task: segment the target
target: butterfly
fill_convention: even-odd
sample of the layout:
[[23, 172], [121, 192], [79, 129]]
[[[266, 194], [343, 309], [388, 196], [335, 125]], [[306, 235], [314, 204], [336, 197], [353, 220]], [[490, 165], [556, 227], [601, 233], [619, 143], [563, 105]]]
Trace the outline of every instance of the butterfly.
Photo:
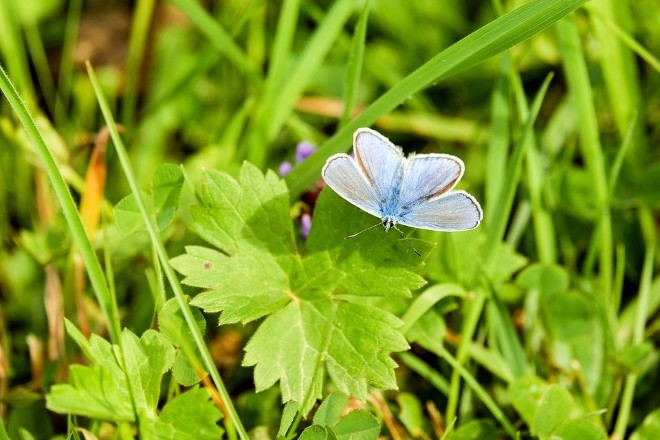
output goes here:
[[368, 128], [359, 128], [353, 135], [354, 157], [341, 153], [329, 157], [322, 170], [322, 178], [339, 196], [368, 213], [380, 219], [383, 226], [386, 232], [392, 228], [403, 234], [396, 226], [400, 224], [415, 228], [439, 231], [458, 231], [474, 229], [479, 225], [483, 217], [483, 212], [477, 200], [465, 191], [451, 191], [464, 174], [464, 163], [457, 157], [446, 154], [422, 154], [405, 157], [401, 149], [379, 133]]

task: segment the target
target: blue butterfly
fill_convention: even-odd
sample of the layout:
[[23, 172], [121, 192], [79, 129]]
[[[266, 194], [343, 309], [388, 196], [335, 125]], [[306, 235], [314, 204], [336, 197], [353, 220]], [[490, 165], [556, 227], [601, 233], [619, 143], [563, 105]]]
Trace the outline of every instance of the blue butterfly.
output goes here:
[[402, 151], [381, 134], [368, 128], [360, 128], [353, 134], [354, 158], [346, 154], [335, 154], [328, 159], [322, 171], [322, 178], [338, 195], [359, 208], [380, 219], [385, 231], [393, 228], [404, 234], [397, 228], [398, 224], [416, 228], [438, 231], [462, 231], [476, 228], [484, 216], [477, 200], [465, 191], [451, 191], [464, 174], [464, 165], [460, 158], [445, 154], [425, 154], [405, 156]]

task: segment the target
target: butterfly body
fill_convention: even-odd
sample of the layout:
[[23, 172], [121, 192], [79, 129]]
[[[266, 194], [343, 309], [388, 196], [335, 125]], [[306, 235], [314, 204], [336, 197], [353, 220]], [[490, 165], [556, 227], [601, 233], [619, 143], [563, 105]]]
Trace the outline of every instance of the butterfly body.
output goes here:
[[386, 231], [400, 224], [417, 228], [442, 231], [454, 231], [472, 229], [478, 226], [483, 216], [479, 203], [465, 191], [451, 191], [464, 173], [464, 163], [457, 157], [444, 154], [430, 154], [412, 155], [406, 158], [401, 150], [380, 134], [368, 128], [360, 128], [354, 134], [354, 158], [346, 154], [335, 154], [328, 159], [321, 173], [327, 184], [344, 199], [370, 214], [380, 218]]

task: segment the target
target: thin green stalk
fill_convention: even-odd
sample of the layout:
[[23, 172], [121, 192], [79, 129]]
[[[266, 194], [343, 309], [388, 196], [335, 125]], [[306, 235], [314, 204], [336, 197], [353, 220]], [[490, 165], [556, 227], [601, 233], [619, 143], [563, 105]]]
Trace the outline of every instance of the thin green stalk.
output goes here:
[[267, 3], [263, 2], [250, 18], [248, 25], [249, 26], [246, 47], [247, 56], [252, 62], [256, 69], [259, 71], [263, 70], [266, 58], [267, 49], [266, 48], [266, 27], [267, 23], [266, 18]]
[[261, 76], [252, 61], [236, 43], [228, 32], [222, 27], [218, 21], [205, 10], [198, 2], [190, 0], [168, 0], [186, 14], [191, 21], [206, 35], [220, 53], [227, 57], [228, 60], [247, 75], [250, 81], [261, 84]]
[[[55, 109], [54, 118], [58, 127], [67, 128], [69, 125], [67, 114], [71, 96], [74, 64], [73, 59], [73, 54], [78, 32], [82, 6], [82, 0], [72, 0], [69, 4], [62, 50], [57, 87], [57, 94], [58, 98], [55, 102]], [[69, 138], [68, 132], [65, 138]]]
[[574, 18], [570, 17], [557, 22], [557, 29], [569, 91], [577, 108], [580, 121], [580, 129], [579, 133], [581, 150], [593, 183], [594, 197], [598, 218], [597, 222], [599, 257], [600, 278], [602, 295], [600, 299], [604, 308], [609, 304], [612, 281], [613, 250], [612, 237], [612, 230], [609, 205], [609, 191], [605, 169], [604, 158], [601, 146], [592, 91], [586, 64], [582, 50], [580, 38]]
[[[621, 137], [623, 136], [627, 128], [626, 124], [633, 113], [644, 107], [641, 103], [641, 87], [639, 81], [639, 73], [633, 53], [623, 44], [621, 38], [614, 29], [615, 22], [633, 25], [634, 21], [630, 18], [629, 2], [617, 0], [601, 0], [592, 3], [589, 9], [593, 34], [600, 48], [599, 59], [602, 73], [610, 102], [610, 108]], [[638, 153], [643, 152], [645, 145], [645, 135], [639, 126], [634, 132], [634, 145]]]
[[0, 0], [0, 48], [2, 51], [2, 56], [9, 72], [11, 72], [24, 96], [30, 103], [35, 102], [35, 93], [33, 84], [31, 80], [27, 58], [21, 37], [20, 26], [17, 19], [18, 13], [15, 0]]
[[485, 206], [487, 214], [495, 203], [505, 178], [506, 162], [510, 140], [510, 118], [509, 95], [509, 82], [508, 75], [510, 60], [509, 54], [505, 53], [502, 57], [499, 74], [496, 80], [491, 100], [490, 112], [491, 120], [486, 155], [487, 171], [485, 177]]
[[[517, 438], [516, 430], [506, 417], [503, 411], [497, 404], [493, 398], [488, 394], [487, 390], [480, 385], [478, 381], [463, 365], [456, 357], [453, 357], [443, 346], [439, 345], [433, 350], [446, 361], [463, 379], [466, 383], [474, 392], [504, 429], [507, 434], [512, 438]], [[453, 420], [453, 415], [451, 419], [447, 418], [446, 420]]]
[[609, 30], [642, 59], [654, 69], [658, 72], [660, 72], [660, 60], [643, 46], [635, 40], [632, 36], [613, 21], [595, 8], [590, 4], [586, 4], [585, 8], [588, 12], [606, 25]]
[[49, 111], [54, 113], [55, 104], [57, 97], [55, 89], [55, 85], [48, 62], [47, 56], [43, 44], [39, 30], [35, 24], [31, 26], [26, 26], [24, 30], [26, 43], [32, 60], [40, 88]]
[[126, 80], [122, 112], [122, 120], [125, 126], [130, 127], [133, 122], [141, 76], [140, 74], [142, 62], [151, 20], [153, 15], [155, 0], [139, 0], [134, 13], [131, 28], [131, 35], [129, 44], [126, 68]]
[[339, 127], [343, 126], [350, 120], [356, 101], [363, 64], [368, 17], [369, 15], [369, 1], [365, 1], [361, 14], [355, 28], [345, 74], [344, 83], [344, 108], [339, 123]]
[[[474, 300], [469, 307], [461, 333], [461, 339], [457, 351], [457, 361], [461, 366], [467, 362], [468, 358], [468, 347], [472, 340], [482, 313], [486, 299], [486, 292], [480, 291], [475, 295]], [[450, 383], [447, 406], [445, 412], [445, 420], [453, 420], [455, 419], [459, 402], [460, 382], [461, 372], [457, 369], [453, 367]]]
[[522, 170], [522, 163], [528, 144], [527, 137], [532, 135], [533, 127], [551, 80], [554, 75], [549, 73], [534, 98], [529, 116], [520, 134], [510, 158], [505, 180], [502, 186], [494, 209], [489, 213], [489, 217], [484, 220], [488, 224], [489, 231], [483, 251], [483, 259], [486, 269], [486, 273], [492, 273], [495, 262], [496, 250], [503, 239], [508, 221], [510, 216], [517, 187], [519, 183]]
[[41, 158], [75, 242], [79, 249], [98, 302], [108, 323], [110, 336], [113, 343], [120, 345], [120, 321], [118, 316], [117, 307], [108, 288], [101, 265], [87, 235], [77, 208], [57, 164], [27, 108], [4, 70], [0, 65], [0, 88], [37, 150]]
[[431, 366], [423, 360], [416, 356], [408, 352], [397, 353], [397, 357], [409, 368], [427, 381], [441, 393], [447, 395], [449, 388], [449, 383], [440, 373], [436, 367]]
[[[637, 345], [641, 344], [644, 340], [644, 334], [647, 316], [647, 310], [649, 306], [655, 256], [656, 239], [654, 231], [654, 223], [653, 216], [647, 208], [642, 208], [639, 213], [642, 230], [646, 240], [647, 245], [638, 296], [638, 301], [633, 329], [632, 344]], [[631, 373], [626, 378], [623, 392], [621, 398], [618, 415], [613, 434], [611, 438], [615, 440], [623, 439], [627, 429], [634, 397], [635, 388], [638, 376], [636, 373]]]
[[154, 220], [149, 214], [143, 199], [127, 153], [106, 100], [102, 93], [91, 64], [87, 63], [87, 70], [102, 112], [115, 147], [116, 152], [130, 188], [143, 219], [148, 233], [160, 261], [163, 270], [172, 290], [203, 360], [205, 366], [210, 375], [229, 414], [228, 423], [234, 424], [242, 440], [248, 440], [248, 436], [236, 412], [235, 408], [214, 364], [203, 337], [197, 325], [175, 272], [169, 263], [169, 257]]
[[265, 100], [268, 101], [272, 95], [276, 94], [278, 89], [286, 80], [287, 63], [289, 62], [292, 43], [297, 25], [300, 6], [300, 0], [285, 0], [280, 11], [276, 31], [274, 38], [271, 52], [268, 76], [265, 82]]
[[608, 179], [608, 185], [609, 191], [613, 194], [616, 189], [620, 172], [625, 158], [627, 157], [632, 145], [635, 132], [638, 120], [638, 112], [635, 111], [631, 116], [625, 136], [612, 165]]
[[[526, 140], [530, 144], [526, 147], [527, 183], [532, 211], [532, 219], [534, 227], [534, 233], [539, 260], [544, 263], [551, 264], [556, 261], [556, 246], [555, 229], [549, 212], [544, 208], [541, 197], [542, 193], [542, 183], [544, 179], [544, 173], [536, 140], [536, 136], [532, 133]], [[529, 115], [529, 109], [519, 72], [511, 64], [510, 75], [521, 123], [525, 122]]]

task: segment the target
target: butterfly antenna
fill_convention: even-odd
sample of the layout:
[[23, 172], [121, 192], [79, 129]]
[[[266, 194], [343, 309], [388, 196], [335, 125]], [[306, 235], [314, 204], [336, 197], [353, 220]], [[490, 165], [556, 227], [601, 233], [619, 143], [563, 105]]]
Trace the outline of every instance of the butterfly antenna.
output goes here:
[[358, 232], [345, 237], [345, 239], [350, 239], [354, 238], [358, 235], [371, 229], [382, 224], [381, 222], [380, 222], [376, 224]]
[[402, 239], [405, 239], [404, 241], [408, 244], [413, 251], [420, 257], [422, 256], [422, 254], [416, 250], [412, 244], [406, 239], [404, 234], [396, 225], [391, 226], [401, 234]]

